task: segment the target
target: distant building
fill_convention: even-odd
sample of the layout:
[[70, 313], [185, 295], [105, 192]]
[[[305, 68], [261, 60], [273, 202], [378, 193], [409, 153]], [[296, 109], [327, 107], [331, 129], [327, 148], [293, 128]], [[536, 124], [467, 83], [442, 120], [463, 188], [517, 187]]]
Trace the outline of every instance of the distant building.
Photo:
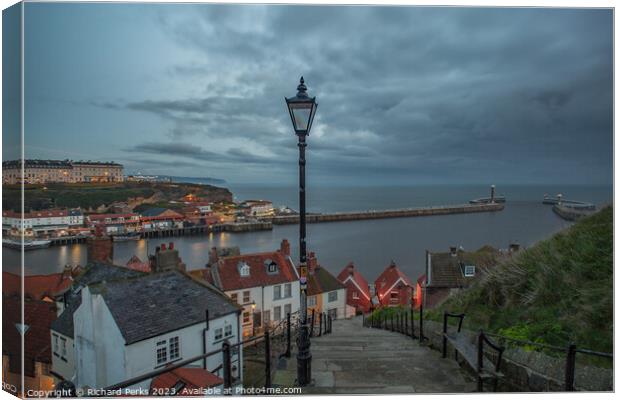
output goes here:
[[299, 309], [299, 276], [290, 255], [290, 245], [287, 240], [283, 240], [279, 250], [271, 252], [257, 253], [238, 255], [220, 256], [217, 249], [213, 248], [209, 255], [209, 263], [206, 269], [190, 271], [192, 275], [199, 277], [213, 284], [222, 290], [236, 303], [242, 307], [242, 320], [243, 336], [250, 336], [262, 332], [265, 326], [271, 326], [286, 318], [287, 313], [296, 313]]
[[[74, 277], [79, 274], [79, 268], [72, 268], [68, 265], [63, 272], [45, 275], [28, 275], [24, 276], [24, 298], [29, 300], [44, 301], [53, 303], [69, 289], [73, 282]], [[2, 291], [3, 295], [14, 296], [21, 296], [21, 276], [7, 271], [2, 271]]]
[[97, 226], [102, 226], [105, 234], [119, 234], [131, 232], [136, 232], [141, 230], [141, 224], [140, 215], [133, 213], [110, 213], [106, 214], [91, 214], [86, 217], [86, 223], [89, 227], [93, 228]]
[[475, 252], [468, 252], [451, 247], [449, 252], [426, 252], [426, 272], [418, 280], [416, 291], [416, 304], [424, 302], [424, 307], [431, 308], [440, 304], [452, 294], [469, 287], [481, 274], [483, 270], [496, 264], [499, 258], [504, 256], [499, 251], [489, 246], [486, 246]]
[[185, 221], [197, 225], [209, 225], [221, 223], [222, 219], [219, 215], [215, 215], [208, 204], [204, 206], [189, 206], [182, 209], [181, 212], [184, 215]]
[[243, 210], [246, 216], [251, 217], [265, 217], [274, 216], [275, 212], [272, 201], [260, 200], [246, 200], [241, 205]]
[[158, 207], [159, 208], [150, 208], [141, 213], [140, 220], [141, 221], [143, 230], [166, 229], [177, 227], [182, 227], [183, 220], [185, 219], [184, 215], [170, 209]]
[[370, 311], [372, 305], [371, 298], [372, 298], [369, 285], [367, 281], [359, 271], [355, 269], [354, 263], [349, 263], [340, 273], [337, 279], [347, 287], [347, 298], [346, 302], [348, 306], [353, 307], [356, 313], [366, 313]]
[[28, 184], [61, 183], [100, 182], [123, 182], [123, 166], [117, 163], [111, 162], [77, 161], [69, 160], [42, 160], [30, 159], [23, 162], [21, 160], [5, 161], [2, 166], [3, 172], [3, 184], [13, 184], [22, 183], [22, 166], [23, 168], [23, 183]]
[[84, 223], [84, 217], [81, 209], [52, 209], [48, 210], [33, 211], [22, 214], [9, 210], [3, 211], [3, 234], [10, 236], [18, 236], [23, 235], [30, 238], [37, 237], [62, 236], [71, 234], [71, 229], [82, 227]]
[[377, 297], [379, 305], [386, 307], [389, 306], [409, 306], [413, 303], [414, 287], [411, 281], [397, 266], [393, 260], [390, 264], [375, 281], [375, 293]]
[[308, 270], [307, 285], [307, 304], [309, 316], [313, 311], [317, 314], [325, 313], [333, 319], [348, 318], [346, 304], [346, 286], [335, 277], [325, 268], [319, 265], [314, 252], [309, 252], [307, 258], [307, 266]]

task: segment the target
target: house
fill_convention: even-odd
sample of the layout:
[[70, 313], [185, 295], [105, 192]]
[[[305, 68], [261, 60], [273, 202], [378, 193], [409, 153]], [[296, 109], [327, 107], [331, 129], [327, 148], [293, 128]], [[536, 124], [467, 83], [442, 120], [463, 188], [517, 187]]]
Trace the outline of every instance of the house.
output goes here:
[[222, 218], [219, 216], [214, 214], [209, 206], [190, 206], [188, 207], [184, 207], [181, 211], [186, 221], [192, 224], [199, 225], [210, 225], [217, 224], [222, 222]]
[[[91, 282], [87, 284], [83, 282], [73, 291], [75, 299], [57, 321], [63, 319], [62, 324], [52, 324], [53, 347], [57, 338], [72, 334], [74, 349], [73, 355], [64, 350], [65, 343], [61, 343], [60, 354], [66, 360], [72, 359], [74, 370], [65, 372], [78, 388], [88, 387], [99, 388], [109, 386], [161, 368], [167, 365], [201, 355], [221, 347], [224, 339], [236, 344], [241, 336], [239, 321], [240, 308], [219, 290], [204, 281], [200, 281], [181, 271], [173, 270], [144, 274], [125, 268], [99, 264], [98, 270], [92, 273]], [[221, 378], [222, 353], [217, 353], [207, 359], [205, 363], [201, 360], [188, 364], [185, 368], [205, 368]], [[243, 374], [242, 349], [234, 347], [231, 360], [233, 378], [241, 382]], [[148, 389], [154, 385], [164, 385], [166, 376], [161, 375], [130, 387]], [[93, 281], [108, 275], [113, 271], [122, 278]], [[54, 358], [53, 370], [60, 372], [56, 365], [64, 360]], [[215, 382], [216, 378], [209, 375], [210, 382]]]
[[182, 222], [185, 217], [181, 213], [168, 209], [159, 207], [157, 208], [151, 208], [146, 210], [141, 213], [140, 221], [144, 230], [163, 229], [178, 227], [182, 227]]
[[147, 261], [143, 262], [138, 256], [134, 255], [128, 260], [127, 264], [126, 262], [126, 267], [133, 270], [149, 273], [147, 272], [151, 272], [151, 267], [150, 262]]
[[325, 268], [319, 265], [314, 252], [309, 252], [307, 258], [307, 266], [308, 270], [307, 283], [307, 301], [308, 315], [315, 313], [325, 313], [335, 319], [348, 317], [346, 310], [346, 286], [335, 277]]
[[[64, 272], [44, 275], [30, 275], [24, 276], [24, 298], [30, 300], [39, 300], [53, 303], [58, 296], [62, 296], [65, 291], [67, 291], [73, 282], [73, 278], [79, 273], [79, 268], [73, 268], [66, 265]], [[21, 292], [21, 276], [3, 270], [3, 290], [3, 295], [9, 295], [20, 296]]]
[[478, 278], [485, 269], [497, 263], [499, 259], [508, 256], [489, 246], [485, 246], [474, 252], [467, 252], [454, 246], [447, 252], [426, 252], [426, 271], [418, 280], [418, 286], [416, 292], [416, 303], [424, 302], [424, 308], [432, 308], [441, 303], [452, 294], [468, 287]]
[[345, 285], [347, 289], [346, 291], [347, 295], [346, 304], [351, 307], [353, 307], [355, 313], [368, 313], [372, 308], [370, 287], [367, 281], [358, 270], [356, 270], [353, 263], [349, 263], [340, 273], [337, 277], [339, 281]]
[[206, 269], [191, 271], [193, 275], [212, 283], [223, 291], [236, 303], [242, 307], [242, 318], [243, 336], [248, 337], [258, 334], [264, 330], [265, 325], [270, 326], [274, 325], [285, 319], [287, 314], [297, 312], [300, 304], [299, 288], [299, 276], [290, 255], [290, 244], [286, 239], [281, 242], [280, 249], [276, 251], [220, 257], [216, 248], [212, 249], [209, 256], [209, 263]]
[[[3, 330], [2, 335], [3, 377], [3, 389], [23, 397], [28, 390], [52, 390], [54, 386], [54, 378], [50, 372], [50, 368], [52, 363], [50, 341], [50, 325], [56, 317], [56, 304], [45, 301], [28, 299], [22, 302], [19, 296], [2, 296], [2, 316]], [[23, 359], [24, 385], [22, 388], [22, 361]], [[24, 331], [22, 352], [22, 344], [21, 331]], [[22, 323], [22, 304], [24, 318]]]
[[9, 210], [3, 211], [3, 234], [9, 236], [18, 236], [23, 235], [28, 238], [47, 237], [51, 236], [56, 237], [69, 235], [71, 230], [82, 226], [84, 222], [84, 218], [81, 209], [50, 209], [48, 210], [41, 210], [22, 213]]
[[272, 201], [260, 200], [247, 200], [242, 203], [241, 206], [244, 211], [245, 215], [249, 217], [266, 217], [274, 215], [274, 209]]
[[140, 215], [133, 213], [108, 213], [106, 214], [91, 214], [87, 216], [86, 221], [89, 227], [94, 228], [97, 226], [102, 226], [105, 234], [120, 234], [130, 232], [135, 232], [140, 230]]
[[377, 297], [379, 305], [384, 307], [389, 306], [399, 306], [397, 305], [410, 306], [413, 302], [414, 286], [411, 281], [397, 266], [393, 260], [390, 264], [375, 281], [375, 293]]

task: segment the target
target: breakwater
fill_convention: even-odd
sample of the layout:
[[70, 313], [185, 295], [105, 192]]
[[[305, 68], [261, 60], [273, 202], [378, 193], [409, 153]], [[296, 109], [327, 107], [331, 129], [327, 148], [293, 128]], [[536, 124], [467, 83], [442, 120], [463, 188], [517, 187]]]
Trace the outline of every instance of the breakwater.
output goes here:
[[[372, 210], [352, 212], [331, 213], [317, 214], [306, 214], [306, 223], [333, 222], [375, 219], [417, 217], [426, 216], [456, 214], [467, 213], [492, 212], [504, 210], [504, 204], [493, 203], [489, 204], [473, 204], [438, 206], [388, 210]], [[276, 225], [295, 224], [299, 223], [299, 215], [293, 215], [289, 216], [277, 216], [262, 219]]]

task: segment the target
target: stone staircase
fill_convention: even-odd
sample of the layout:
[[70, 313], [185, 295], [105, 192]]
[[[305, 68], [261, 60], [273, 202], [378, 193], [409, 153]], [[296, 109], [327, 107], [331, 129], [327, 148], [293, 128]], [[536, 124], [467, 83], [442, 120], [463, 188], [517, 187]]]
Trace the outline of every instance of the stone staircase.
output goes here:
[[[409, 337], [394, 332], [362, 327], [361, 316], [347, 320], [334, 320], [332, 334], [311, 338], [312, 368], [313, 385], [303, 388], [303, 393], [308, 394], [437, 393], [461, 393], [476, 391], [475, 382], [465, 374], [454, 360], [441, 358], [441, 353], [432, 350]], [[274, 386], [295, 387], [296, 369], [296, 354], [292, 354], [291, 358], [281, 360], [274, 378]]]

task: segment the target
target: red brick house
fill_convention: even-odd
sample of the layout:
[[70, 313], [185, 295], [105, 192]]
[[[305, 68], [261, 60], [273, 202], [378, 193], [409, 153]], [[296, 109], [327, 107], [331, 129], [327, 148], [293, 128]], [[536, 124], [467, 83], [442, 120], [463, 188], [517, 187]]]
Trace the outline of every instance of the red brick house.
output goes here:
[[339, 273], [337, 279], [347, 287], [347, 295], [346, 304], [355, 308], [355, 313], [366, 313], [370, 311], [371, 307], [371, 295], [369, 285], [367, 281], [351, 262]]
[[409, 306], [412, 304], [414, 291], [414, 286], [410, 279], [397, 267], [393, 260], [388, 267], [383, 272], [375, 281], [375, 291], [378, 301], [381, 306], [395, 306], [400, 305]]

